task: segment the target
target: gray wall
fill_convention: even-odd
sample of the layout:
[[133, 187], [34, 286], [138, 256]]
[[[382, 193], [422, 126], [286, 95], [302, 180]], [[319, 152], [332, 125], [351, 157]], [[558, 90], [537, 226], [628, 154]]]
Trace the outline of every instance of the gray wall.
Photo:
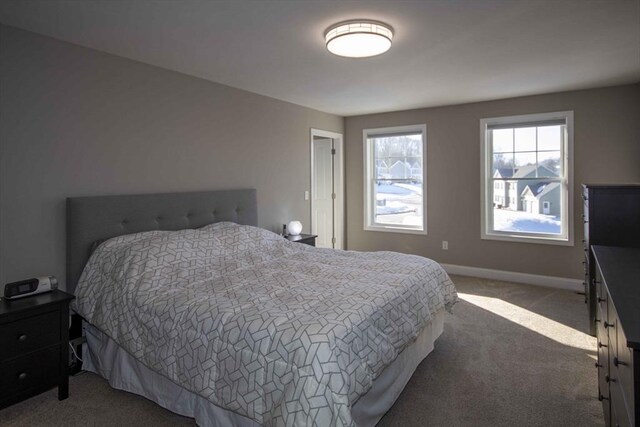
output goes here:
[[70, 196], [185, 191], [253, 187], [258, 191], [259, 225], [272, 230], [292, 219], [300, 219], [308, 226], [310, 217], [309, 202], [303, 201], [304, 191], [309, 189], [309, 136], [311, 127], [340, 132], [344, 131], [342, 118], [56, 40], [7, 26], [0, 26], [0, 284], [36, 275], [53, 274], [65, 280], [65, 198]]
[[[309, 222], [309, 204], [303, 200], [303, 193], [309, 186], [309, 131], [310, 127], [343, 132], [342, 118], [5, 26], [0, 26], [0, 284], [36, 275], [53, 274], [64, 279], [64, 199], [69, 196], [184, 191], [248, 187], [258, 188], [259, 225], [271, 229], [295, 217]], [[640, 84], [609, 88], [345, 118], [346, 139], [347, 241], [349, 249], [374, 250], [387, 249], [424, 255], [445, 263], [574, 278], [581, 278], [581, 207], [579, 188], [580, 182], [640, 182]], [[574, 225], [576, 246], [572, 248], [480, 240], [480, 165], [479, 118], [574, 109], [575, 113], [575, 136]], [[362, 231], [362, 128], [427, 123], [428, 153], [428, 236], [420, 236]], [[441, 251], [441, 240], [449, 240], [449, 251]]]
[[[366, 250], [386, 249], [428, 256], [442, 263], [571, 278], [582, 278], [582, 208], [580, 184], [586, 182], [640, 182], [640, 84], [607, 88], [560, 93], [462, 105], [350, 117], [345, 119], [347, 198], [347, 242], [349, 249]], [[480, 118], [559, 111], [574, 110], [574, 224], [575, 247], [480, 240], [480, 155], [479, 122]], [[363, 129], [423, 123], [427, 125], [427, 158], [428, 236], [363, 231]], [[449, 251], [443, 251], [440, 244], [444, 240], [449, 241]]]

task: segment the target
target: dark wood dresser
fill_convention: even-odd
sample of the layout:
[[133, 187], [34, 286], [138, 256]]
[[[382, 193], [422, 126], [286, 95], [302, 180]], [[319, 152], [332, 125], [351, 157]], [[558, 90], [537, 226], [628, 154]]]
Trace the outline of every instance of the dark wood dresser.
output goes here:
[[0, 409], [57, 386], [58, 390], [58, 398], [62, 400], [68, 397], [68, 341], [69, 303], [75, 297], [62, 291], [55, 291], [13, 300], [0, 300]]
[[640, 184], [614, 185], [596, 184], [583, 184], [584, 211], [583, 215], [584, 229], [584, 237], [583, 244], [584, 248], [585, 300], [588, 305], [590, 332], [594, 336], [596, 332], [596, 305], [595, 268], [593, 254], [588, 250], [593, 245], [632, 247], [640, 247]]
[[591, 251], [594, 256], [596, 273], [595, 280], [597, 304], [596, 327], [597, 345], [598, 395], [603, 404], [606, 426], [640, 426], [640, 248], [627, 248], [603, 246], [593, 246]]

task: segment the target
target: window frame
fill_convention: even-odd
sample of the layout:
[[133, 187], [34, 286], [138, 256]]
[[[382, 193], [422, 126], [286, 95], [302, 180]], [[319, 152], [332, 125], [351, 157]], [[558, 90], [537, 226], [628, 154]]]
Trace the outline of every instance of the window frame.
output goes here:
[[[574, 246], [573, 217], [574, 213], [573, 190], [574, 182], [573, 169], [573, 137], [574, 131], [573, 124], [574, 116], [573, 111], [559, 111], [561, 112], [541, 113], [480, 119], [481, 169], [480, 189], [481, 193], [481, 239], [514, 242]], [[493, 177], [493, 152], [488, 135], [488, 127], [494, 125], [502, 125], [543, 122], [558, 119], [565, 120], [565, 132], [564, 145], [561, 150], [564, 174], [559, 181], [561, 185], [561, 206], [565, 206], [561, 213], [561, 222], [564, 233], [560, 235], [553, 234], [531, 233], [493, 230], [491, 225], [493, 221], [493, 204], [486, 203], [491, 200]]]
[[[426, 124], [410, 125], [363, 129], [363, 174], [364, 178], [363, 205], [364, 209], [363, 228], [366, 231], [371, 231], [426, 235], [427, 233], [427, 131]], [[404, 226], [376, 223], [374, 220], [375, 214], [375, 203], [372, 204], [372, 195], [374, 194], [373, 185], [375, 169], [375, 158], [373, 148], [373, 144], [369, 144], [369, 135], [382, 135], [387, 134], [392, 135], [398, 133], [407, 133], [409, 132], [421, 133], [422, 137], [422, 207], [423, 211], [422, 220], [422, 229], [415, 228]]]

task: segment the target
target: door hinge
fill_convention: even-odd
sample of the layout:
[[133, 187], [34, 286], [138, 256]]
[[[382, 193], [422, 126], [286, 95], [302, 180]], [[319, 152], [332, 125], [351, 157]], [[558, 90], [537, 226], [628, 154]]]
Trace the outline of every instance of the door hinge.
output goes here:
[[336, 149], [334, 148], [332, 148], [331, 153], [333, 155], [337, 154], [336, 153]]
[[335, 244], [337, 241], [335, 237], [332, 237], [332, 244]]
[[336, 193], [332, 193], [332, 199], [334, 199], [335, 201], [336, 197]]

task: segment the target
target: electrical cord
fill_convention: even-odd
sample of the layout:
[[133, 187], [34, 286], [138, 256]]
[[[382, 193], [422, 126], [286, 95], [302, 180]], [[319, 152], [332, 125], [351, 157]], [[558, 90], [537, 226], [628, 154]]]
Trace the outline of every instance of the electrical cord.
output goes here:
[[70, 342], [69, 345], [75, 358], [81, 362], [83, 362], [83, 360], [78, 356], [74, 347]]

